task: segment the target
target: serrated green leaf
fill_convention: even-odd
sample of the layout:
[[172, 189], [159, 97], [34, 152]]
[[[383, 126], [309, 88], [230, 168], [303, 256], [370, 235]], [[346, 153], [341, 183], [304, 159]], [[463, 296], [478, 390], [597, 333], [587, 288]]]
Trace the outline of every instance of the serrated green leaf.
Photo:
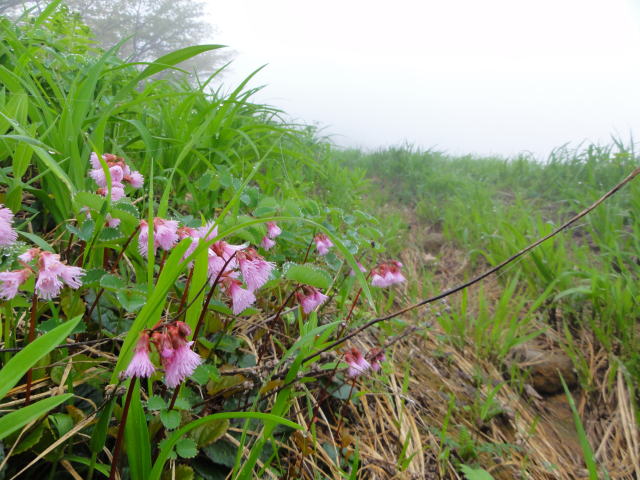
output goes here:
[[230, 423], [228, 419], [222, 419], [224, 420], [215, 421], [202, 425], [193, 429], [190, 435], [195, 441], [200, 448], [205, 447], [215, 442], [225, 434], [229, 427]]
[[168, 405], [167, 404], [163, 398], [157, 395], [150, 396], [147, 402], [147, 408], [150, 410], [161, 410], [166, 409]]
[[301, 265], [292, 263], [288, 263], [283, 266], [284, 277], [290, 280], [315, 287], [325, 289], [329, 287], [331, 283], [331, 276], [325, 271], [315, 266], [309, 265]]
[[83, 286], [88, 287], [93, 287], [99, 285], [101, 278], [108, 273], [103, 269], [98, 268], [94, 269], [88, 270], [82, 279], [83, 283]]
[[181, 396], [176, 399], [174, 406], [175, 409], [180, 410], [189, 410], [191, 407], [191, 403], [185, 397]]
[[186, 437], [181, 439], [177, 442], [175, 446], [176, 452], [180, 457], [185, 458], [192, 458], [196, 456], [198, 452], [197, 445], [195, 441], [192, 438]]
[[130, 313], [138, 311], [146, 302], [146, 295], [140, 293], [136, 291], [129, 289], [125, 289], [117, 292], [116, 296], [122, 307]]
[[123, 289], [126, 285], [124, 281], [120, 278], [115, 275], [111, 274], [106, 274], [101, 278], [100, 282], [100, 286], [106, 290], [117, 291]]
[[168, 430], [172, 430], [177, 428], [180, 424], [181, 420], [181, 416], [179, 412], [175, 410], [162, 410], [160, 413], [160, 418], [164, 426]]
[[116, 228], [106, 227], [101, 230], [98, 240], [102, 242], [111, 242], [125, 238], [120, 230]]

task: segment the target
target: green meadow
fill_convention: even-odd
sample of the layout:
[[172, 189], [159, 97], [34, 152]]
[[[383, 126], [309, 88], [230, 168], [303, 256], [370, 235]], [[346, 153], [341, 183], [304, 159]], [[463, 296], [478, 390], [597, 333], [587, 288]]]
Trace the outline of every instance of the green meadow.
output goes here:
[[[637, 168], [637, 154], [625, 143], [557, 150], [547, 159], [458, 157], [404, 146], [371, 152], [338, 149], [311, 126], [290, 123], [277, 107], [253, 102], [256, 90], [247, 86], [259, 69], [239, 85], [225, 85], [222, 68], [207, 78], [195, 78], [180, 68], [182, 62], [224, 47], [204, 45], [183, 48], [144, 65], [121, 61], [117, 46], [106, 52], [93, 46], [90, 31], [56, 1], [43, 12], [16, 23], [0, 18], [0, 203], [12, 212], [16, 238], [0, 250], [0, 478], [99, 479], [383, 479], [445, 478], [450, 479], [632, 479], [640, 476], [640, 437], [638, 433], [640, 209], [640, 185], [634, 179], [577, 222], [483, 280], [428, 305], [406, 308], [464, 283], [503, 262], [594, 203]], [[170, 376], [178, 360], [166, 353], [188, 350], [192, 363]], [[25, 272], [16, 291], [10, 292], [6, 272]], [[149, 370], [130, 368], [142, 352]], [[139, 187], [123, 165], [145, 178]], [[402, 272], [385, 286], [375, 278]], [[254, 282], [251, 267], [269, 272]], [[58, 272], [75, 267], [73, 280]], [[180, 226], [169, 234], [157, 225]], [[317, 239], [331, 244], [325, 253]]]

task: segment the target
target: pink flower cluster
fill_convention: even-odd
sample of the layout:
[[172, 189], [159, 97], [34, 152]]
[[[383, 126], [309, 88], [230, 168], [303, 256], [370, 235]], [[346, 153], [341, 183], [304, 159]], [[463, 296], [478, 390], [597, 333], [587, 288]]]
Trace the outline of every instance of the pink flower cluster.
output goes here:
[[159, 354], [160, 361], [165, 373], [165, 381], [168, 387], [173, 388], [177, 387], [184, 379], [193, 374], [194, 370], [202, 363], [201, 357], [192, 350], [193, 341], [187, 341], [192, 331], [187, 324], [180, 321], [176, 321], [161, 328], [142, 332], [134, 351], [134, 355], [124, 374], [129, 377], [150, 377], [155, 371], [155, 367], [150, 357], [152, 343]]
[[363, 374], [370, 370], [377, 372], [381, 369], [381, 364], [386, 358], [383, 350], [379, 348], [372, 349], [367, 355], [368, 359], [356, 348], [354, 347], [345, 354], [345, 361], [348, 365], [347, 374], [348, 377], [354, 378]]
[[4, 207], [0, 203], [0, 247], [6, 247], [11, 245], [16, 242], [17, 238], [17, 232], [14, 230], [12, 225], [14, 216], [13, 212], [8, 208]]
[[[167, 220], [157, 217], [153, 221], [153, 240], [154, 256], [158, 248], [167, 251], [171, 249], [177, 244], [179, 239], [178, 231], [178, 222], [173, 220]], [[149, 226], [147, 221], [143, 220], [140, 223], [139, 241], [138, 246], [141, 256], [148, 257], [148, 252]]]
[[[108, 153], [101, 156], [110, 171], [111, 189], [111, 200], [116, 201], [126, 196], [124, 189], [126, 182], [134, 188], [142, 188], [144, 181], [144, 177], [140, 172], [131, 170], [122, 157]], [[97, 193], [103, 196], [108, 196], [107, 180], [105, 172], [96, 152], [91, 152], [90, 161], [93, 168], [90, 170], [89, 175], [98, 185]]]
[[314, 237], [314, 239], [319, 256], [320, 255], [326, 255], [330, 248], [334, 246], [329, 237], [324, 234], [320, 233]]
[[371, 270], [371, 285], [379, 287], [387, 287], [396, 284], [402, 283], [406, 281], [406, 279], [403, 275], [400, 270], [403, 265], [397, 261], [390, 261], [392, 262], [383, 263]]
[[19, 270], [4, 272], [0, 272], [0, 298], [9, 299], [14, 298], [20, 286], [35, 272], [33, 262], [38, 273], [35, 285], [35, 291], [39, 297], [48, 300], [57, 297], [65, 284], [74, 289], [79, 288], [82, 284], [80, 279], [86, 272], [81, 268], [67, 265], [61, 261], [59, 255], [36, 248], [32, 248], [18, 257], [25, 268]]
[[324, 303], [328, 298], [328, 296], [324, 295], [317, 288], [306, 285], [301, 286], [301, 291], [296, 292], [296, 297], [298, 301], [302, 307], [304, 313], [308, 314], [320, 305]]
[[267, 235], [262, 238], [261, 244], [262, 248], [268, 251], [277, 243], [273, 240], [282, 233], [282, 231], [275, 222], [267, 222]]
[[[233, 245], [219, 239], [208, 247], [208, 277], [212, 285], [218, 277], [223, 290], [231, 299], [233, 313], [237, 315], [256, 302], [255, 291], [263, 286], [268, 280], [275, 265], [267, 261], [252, 248], [245, 245]], [[179, 227], [177, 221], [154, 218], [154, 249], [161, 248], [168, 251], [175, 246], [179, 240], [190, 237], [193, 241], [185, 253], [184, 259], [191, 255], [201, 240], [212, 241], [217, 235], [217, 229], [211, 221], [201, 228]], [[141, 254], [146, 256], [148, 248], [148, 226], [146, 221], [141, 221], [139, 240], [139, 249]]]

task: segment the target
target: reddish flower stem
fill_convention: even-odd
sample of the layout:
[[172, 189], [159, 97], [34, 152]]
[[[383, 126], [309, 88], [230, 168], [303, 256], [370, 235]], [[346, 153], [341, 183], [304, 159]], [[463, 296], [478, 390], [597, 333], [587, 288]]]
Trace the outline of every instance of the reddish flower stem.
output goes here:
[[[203, 324], [210, 301], [223, 273], [228, 265], [237, 253], [235, 251], [226, 261], [222, 268], [218, 273], [204, 303], [192, 337], [193, 341], [196, 342], [200, 331]], [[175, 389], [168, 408], [169, 410], [173, 409], [181, 388], [181, 383]]]
[[315, 239], [315, 231], [314, 234], [307, 248], [303, 262], [302, 262], [303, 264], [307, 262], [310, 251]]
[[339, 422], [336, 432], [336, 437], [339, 437], [340, 435], [341, 428], [343, 424], [343, 421], [346, 407], [350, 401], [355, 385], [356, 380], [354, 378], [351, 383], [351, 387], [349, 392], [348, 397], [342, 406], [341, 411]]
[[[34, 293], [32, 299], [32, 303], [30, 319], [28, 339], [28, 344], [32, 343], [35, 339], [35, 330], [37, 310], [37, 295], [38, 294]], [[25, 406], [29, 405], [30, 401], [31, 390], [32, 382], [32, 369], [29, 369], [26, 375]]]
[[124, 255], [130, 243], [138, 231], [139, 230], [139, 226], [137, 226], [126, 241], [118, 256], [115, 261], [114, 265], [112, 269], [112, 273], [115, 273], [116, 271], [120, 261]]
[[134, 388], [135, 386], [136, 378], [135, 376], [131, 378], [121, 417], [112, 459], [109, 480], [115, 480], [119, 458], [121, 451], [125, 428]]

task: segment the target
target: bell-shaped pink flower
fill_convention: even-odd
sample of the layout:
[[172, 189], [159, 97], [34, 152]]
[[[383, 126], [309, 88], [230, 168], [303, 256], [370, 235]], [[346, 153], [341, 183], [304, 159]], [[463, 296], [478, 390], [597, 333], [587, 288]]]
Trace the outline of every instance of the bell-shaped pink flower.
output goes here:
[[[178, 241], [179, 237], [177, 232], [178, 228], [178, 221], [167, 220], [157, 217], [154, 220], [154, 235], [153, 239], [154, 243], [154, 256], [158, 248], [168, 251], [174, 247]], [[138, 246], [139, 251], [145, 258], [148, 254], [148, 224], [145, 220], [141, 220]]]
[[155, 367], [151, 361], [149, 354], [150, 354], [150, 339], [147, 332], [143, 332], [140, 337], [135, 348], [134, 355], [124, 374], [128, 377], [144, 377], [142, 378], [150, 377], [155, 371]]
[[319, 255], [323, 255], [327, 254], [330, 248], [333, 247], [333, 244], [329, 238], [325, 234], [319, 233], [314, 238], [316, 245], [317, 250]]
[[165, 383], [171, 388], [177, 387], [184, 379], [193, 374], [194, 370], [202, 363], [201, 357], [191, 349], [194, 341], [187, 341], [187, 337], [192, 333], [187, 324], [178, 321], [166, 328], [166, 333], [154, 333], [154, 342], [161, 354], [161, 360], [165, 370]]
[[304, 313], [308, 314], [320, 305], [324, 303], [329, 298], [320, 292], [317, 288], [311, 286], [303, 285], [301, 291], [296, 292], [296, 297], [298, 301], [302, 307]]
[[[363, 273], [367, 273], [367, 269], [359, 262], [356, 262], [359, 270]], [[355, 276], [355, 271], [352, 269], [351, 268], [350, 275], [351, 276]]]
[[261, 241], [261, 246], [264, 250], [268, 251], [276, 245], [276, 242], [268, 237], [269, 236], [264, 236]]
[[[107, 185], [107, 181], [105, 173], [101, 165], [100, 168], [90, 170], [89, 175], [98, 185], [98, 186], [106, 189]], [[112, 186], [115, 182], [120, 183], [123, 179], [124, 175], [122, 167], [119, 165], [115, 165], [110, 167], [109, 168]]]
[[371, 368], [371, 364], [366, 360], [360, 351], [356, 348], [352, 348], [350, 351], [345, 354], [345, 360], [348, 365], [347, 376], [353, 378], [361, 375], [367, 372]]
[[35, 290], [41, 298], [48, 300], [58, 296], [64, 284], [60, 280], [57, 274], [47, 270], [39, 271], [37, 280], [35, 286]]
[[189, 377], [202, 362], [201, 357], [190, 348], [195, 343], [191, 341], [189, 342], [180, 344], [173, 349], [173, 355], [170, 361], [166, 362], [165, 371], [165, 380], [168, 387], [173, 388], [177, 387], [185, 378]]
[[236, 255], [240, 270], [242, 273], [243, 279], [249, 290], [253, 292], [265, 284], [268, 280], [272, 271], [275, 266], [273, 262], [268, 262], [262, 257], [252, 248], [247, 248], [246, 250], [240, 251]]
[[74, 266], [69, 266], [60, 261], [60, 255], [45, 251], [41, 251], [38, 263], [38, 276], [35, 287], [36, 292], [42, 299], [51, 299], [59, 295], [60, 291], [63, 286], [63, 282], [73, 289], [79, 288], [82, 284], [80, 278], [86, 273], [82, 268]]
[[384, 351], [380, 348], [375, 347], [368, 352], [367, 357], [371, 364], [371, 368], [374, 372], [378, 372], [381, 368], [381, 363], [385, 361], [386, 357]]
[[16, 242], [17, 238], [17, 232], [14, 230], [12, 225], [14, 216], [13, 212], [8, 208], [0, 204], [0, 247], [6, 247], [11, 245]]
[[121, 219], [112, 217], [110, 214], [107, 214], [105, 218], [106, 218], [106, 225], [111, 228], [116, 228], [120, 225], [121, 221]]
[[140, 172], [136, 171], [132, 171], [131, 173], [126, 175], [123, 179], [125, 182], [129, 183], [132, 187], [137, 189], [142, 187], [144, 183], [144, 177]]
[[207, 241], [212, 241], [218, 234], [218, 229], [214, 221], [209, 221], [203, 226], [198, 228], [198, 233], [200, 238], [204, 238]]
[[225, 291], [231, 297], [232, 303], [232, 310], [234, 315], [238, 315], [255, 302], [256, 298], [253, 291], [242, 288], [240, 281], [234, 278], [226, 277], [224, 281]]
[[26, 268], [21, 270], [2, 272], [0, 272], [0, 298], [7, 300], [14, 298], [16, 295], [20, 286], [25, 282], [32, 273], [31, 269]]
[[400, 270], [402, 263], [395, 261], [384, 263], [379, 265], [372, 270], [371, 283], [373, 286], [382, 287], [387, 287], [396, 284], [402, 283], [406, 281], [406, 279]]
[[282, 233], [282, 230], [277, 225], [275, 222], [268, 222], [266, 223], [267, 229], [267, 235], [270, 239], [274, 239]]
[[17, 257], [19, 260], [25, 263], [29, 263], [39, 256], [41, 251], [39, 248], [32, 248]]

